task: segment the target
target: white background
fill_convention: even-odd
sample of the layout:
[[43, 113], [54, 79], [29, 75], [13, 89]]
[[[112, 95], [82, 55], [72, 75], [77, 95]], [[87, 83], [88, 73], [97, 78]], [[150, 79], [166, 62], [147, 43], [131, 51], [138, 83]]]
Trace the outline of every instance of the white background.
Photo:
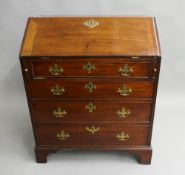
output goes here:
[[[154, 175], [175, 174], [185, 174], [185, 109], [184, 99], [185, 93], [184, 91], [185, 87], [185, 58], [183, 58], [185, 54], [185, 2], [182, 0], [28, 0], [0, 0], [0, 99], [0, 175], [8, 175], [12, 174], [23, 175], [45, 175], [52, 174], [59, 175], [78, 174], [83, 175], [100, 174], [133, 175], [139, 174], [146, 175], [150, 174]], [[48, 164], [39, 164], [35, 163], [34, 146], [34, 142], [23, 83], [18, 55], [27, 17], [36, 15], [71, 15], [75, 16], [82, 15], [109, 15], [107, 16], [116, 15], [142, 15], [155, 16], [157, 21], [163, 57], [162, 62], [154, 126], [152, 143], [154, 150], [153, 154], [152, 165], [148, 166], [144, 165], [139, 165], [133, 157], [127, 154], [116, 152], [76, 151], [62, 152], [58, 154], [51, 154], [48, 158]]]

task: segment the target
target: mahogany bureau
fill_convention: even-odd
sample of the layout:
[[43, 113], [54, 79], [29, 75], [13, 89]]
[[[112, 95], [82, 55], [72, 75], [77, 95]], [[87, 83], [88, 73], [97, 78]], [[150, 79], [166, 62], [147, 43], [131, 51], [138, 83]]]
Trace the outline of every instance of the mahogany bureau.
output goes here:
[[161, 56], [159, 42], [154, 18], [150, 17], [29, 17], [20, 52], [20, 58], [25, 86], [31, 118], [36, 145], [35, 150], [36, 158], [37, 162], [43, 163], [47, 161], [47, 155], [60, 149], [91, 149], [127, 151], [137, 156], [141, 164], [150, 164], [152, 155], [151, 140], [159, 73]]

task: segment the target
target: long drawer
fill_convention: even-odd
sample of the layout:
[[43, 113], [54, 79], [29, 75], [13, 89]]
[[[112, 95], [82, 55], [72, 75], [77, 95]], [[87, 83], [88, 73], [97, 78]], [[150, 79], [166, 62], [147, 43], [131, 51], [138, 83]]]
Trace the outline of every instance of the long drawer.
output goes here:
[[153, 66], [152, 62], [147, 61], [133, 62], [129, 60], [130, 61], [124, 61], [124, 59], [119, 60], [121, 59], [116, 58], [112, 59], [106, 59], [100, 58], [102, 59], [79, 59], [71, 60], [74, 62], [67, 61], [64, 59], [59, 62], [60, 61], [44, 62], [32, 62], [31, 67], [32, 72], [32, 76], [37, 77], [84, 77], [89, 76], [87, 77], [97, 76], [101, 77], [102, 76], [119, 77], [130, 78], [148, 78], [151, 76], [152, 72], [152, 66]]
[[33, 101], [31, 104], [33, 111], [34, 120], [40, 122], [72, 122], [70, 121], [80, 122], [87, 121], [85, 122], [91, 121], [96, 122], [96, 121], [100, 122], [119, 123], [117, 124], [128, 122], [144, 122], [148, 123], [150, 120], [151, 111], [152, 105], [150, 102], [137, 102], [139, 103], [134, 102], [130, 103], [126, 102], [102, 102], [92, 101], [94, 102], [86, 101], [85, 102], [79, 101]]
[[78, 146], [112, 146], [110, 145], [119, 146], [133, 146], [131, 145], [140, 146], [145, 145], [147, 144], [147, 140], [149, 127], [147, 126], [141, 126], [137, 125], [133, 126], [117, 126], [111, 125], [113, 126], [99, 125], [101, 124], [92, 125], [89, 123], [88, 125], [78, 124], [73, 125], [45, 124], [40, 124], [36, 126], [36, 129], [38, 133], [38, 141], [39, 145], [49, 145]]
[[153, 96], [154, 86], [153, 82], [147, 81], [134, 81], [136, 82], [128, 81], [115, 81], [110, 82], [94, 79], [48, 79], [50, 80], [47, 79], [43, 80], [29, 80], [28, 83], [29, 94], [31, 98], [69, 98], [67, 99], [74, 98], [99, 99], [123, 99], [127, 97], [145, 97], [145, 98]]

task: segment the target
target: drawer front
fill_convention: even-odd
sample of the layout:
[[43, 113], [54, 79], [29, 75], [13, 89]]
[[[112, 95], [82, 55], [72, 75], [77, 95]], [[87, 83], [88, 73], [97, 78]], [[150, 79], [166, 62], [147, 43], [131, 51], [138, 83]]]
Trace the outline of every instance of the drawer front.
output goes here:
[[114, 77], [133, 78], [148, 78], [151, 76], [152, 64], [149, 62], [132, 62], [108, 61], [107, 59], [103, 61], [103, 60], [99, 59], [98, 62], [92, 60], [79, 62], [75, 61], [71, 62], [32, 62], [32, 73], [34, 77], [82, 77], [105, 76]]
[[83, 146], [87, 145], [92, 146], [108, 146], [112, 145], [117, 146], [145, 145], [147, 144], [147, 139], [149, 126], [113, 126], [97, 125], [99, 124], [93, 125], [90, 124], [86, 125], [81, 124], [77, 125], [78, 124], [68, 126], [64, 125], [54, 124], [41, 124], [37, 126], [37, 133], [39, 137], [39, 144], [42, 145], [61, 145], [72, 146], [79, 145]]
[[123, 99], [129, 97], [152, 97], [153, 95], [153, 82], [142, 81], [132, 82], [121, 81], [117, 82], [105, 82], [103, 81], [83, 79], [84, 80], [70, 79], [58, 79], [56, 80], [29, 80], [28, 85], [29, 93], [30, 97], [35, 98], [61, 98], [59, 99], [66, 98], [76, 98], [97, 99]]
[[35, 101], [37, 102], [32, 102], [32, 106], [35, 119], [35, 121], [56, 122], [67, 122], [76, 121], [74, 122], [89, 121], [108, 122], [112, 123], [114, 122], [118, 124], [120, 123], [131, 122], [149, 122], [150, 118], [152, 104], [150, 103], [131, 103], [115, 102], [117, 103], [109, 102], [76, 102], [72, 101], [66, 102], [59, 102], [55, 101], [49, 102], [41, 102]]

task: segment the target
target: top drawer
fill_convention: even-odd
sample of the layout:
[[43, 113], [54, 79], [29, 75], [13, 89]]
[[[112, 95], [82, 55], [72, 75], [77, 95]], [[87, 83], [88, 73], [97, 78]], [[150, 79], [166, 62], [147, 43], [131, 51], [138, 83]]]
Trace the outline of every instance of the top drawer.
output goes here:
[[142, 61], [138, 62], [134, 61], [125, 61], [118, 59], [109, 59], [103, 59], [99, 58], [101, 59], [83, 59], [85, 60], [80, 59], [76, 59], [57, 61], [34, 62], [31, 63], [32, 76], [36, 78], [39, 77], [44, 77], [48, 78], [57, 77], [97, 77], [95, 76], [102, 77], [107, 77], [138, 78], [149, 78], [152, 74], [152, 70], [153, 65], [152, 62], [148, 61]]

